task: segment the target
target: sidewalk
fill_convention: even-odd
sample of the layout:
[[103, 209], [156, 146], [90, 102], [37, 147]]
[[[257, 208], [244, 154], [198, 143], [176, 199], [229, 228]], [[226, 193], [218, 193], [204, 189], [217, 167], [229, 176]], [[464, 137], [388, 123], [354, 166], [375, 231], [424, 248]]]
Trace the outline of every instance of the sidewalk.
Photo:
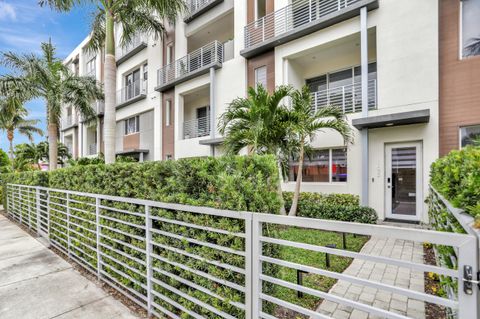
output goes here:
[[[417, 319], [425, 319], [425, 307], [424, 302], [409, 298], [405, 296], [358, 285], [352, 284], [344, 280], [340, 280], [329, 290], [332, 294], [390, 311]], [[410, 269], [355, 259], [352, 263], [343, 273], [346, 274], [383, 283], [417, 291], [424, 292], [424, 273], [417, 271], [411, 271]], [[421, 243], [409, 241], [372, 237], [364, 246], [361, 251], [366, 254], [395, 258], [423, 264], [423, 247]], [[367, 319], [380, 318], [344, 305], [338, 305], [337, 303], [324, 300], [317, 310], [321, 313], [337, 319]]]
[[54, 318], [63, 319], [86, 318], [99, 319], [130, 319], [139, 318], [131, 313], [130, 310], [103, 290], [74, 270], [72, 266], [36, 240], [2, 215], [0, 215], [0, 319], [47, 319]]

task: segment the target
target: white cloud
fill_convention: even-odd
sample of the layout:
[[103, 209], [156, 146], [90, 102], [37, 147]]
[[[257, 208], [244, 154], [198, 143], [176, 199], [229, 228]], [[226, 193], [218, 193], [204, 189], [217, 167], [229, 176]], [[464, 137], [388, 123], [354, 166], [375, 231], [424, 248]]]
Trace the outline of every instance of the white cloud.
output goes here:
[[15, 21], [17, 17], [15, 8], [11, 4], [4, 2], [0, 2], [0, 21], [8, 20], [12, 20]]

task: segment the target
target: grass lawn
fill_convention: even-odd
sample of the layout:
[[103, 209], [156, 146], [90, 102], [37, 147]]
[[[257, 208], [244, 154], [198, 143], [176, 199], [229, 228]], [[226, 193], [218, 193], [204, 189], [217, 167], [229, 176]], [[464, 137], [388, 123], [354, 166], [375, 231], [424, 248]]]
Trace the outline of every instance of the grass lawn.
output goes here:
[[[293, 227], [280, 228], [277, 236], [282, 239], [299, 242], [323, 246], [331, 244], [336, 244], [336, 248], [343, 249], [342, 238], [342, 234], [338, 233]], [[280, 248], [280, 259], [314, 267], [323, 269], [327, 269], [326, 262], [325, 254], [297, 248], [282, 246]], [[274, 296], [278, 298], [301, 306], [313, 310], [319, 305], [321, 299], [304, 293], [303, 298], [298, 298], [296, 291], [279, 286], [275, 286]], [[336, 283], [336, 279], [314, 274], [303, 274], [303, 285], [312, 288], [326, 292]], [[353, 259], [334, 255], [330, 255], [330, 266], [329, 270], [342, 273], [350, 264]], [[368, 237], [358, 235], [355, 237], [351, 234], [347, 234], [347, 250], [358, 252], [368, 240]], [[280, 271], [278, 277], [283, 280], [296, 283], [297, 279], [297, 274], [296, 270], [284, 267], [280, 267]], [[286, 318], [291, 316], [277, 314], [281, 317]]]

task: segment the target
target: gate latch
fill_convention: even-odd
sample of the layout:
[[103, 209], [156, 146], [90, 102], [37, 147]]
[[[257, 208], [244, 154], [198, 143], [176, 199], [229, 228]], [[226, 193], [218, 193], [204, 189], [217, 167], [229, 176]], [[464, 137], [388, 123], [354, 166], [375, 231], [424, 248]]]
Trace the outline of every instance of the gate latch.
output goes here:
[[476, 284], [479, 288], [480, 290], [480, 272], [476, 274], [476, 280], [474, 280], [474, 276], [473, 271], [471, 266], [465, 265], [464, 268], [464, 277], [463, 279], [464, 285], [463, 289], [466, 294], [471, 295], [473, 294], [473, 285]]

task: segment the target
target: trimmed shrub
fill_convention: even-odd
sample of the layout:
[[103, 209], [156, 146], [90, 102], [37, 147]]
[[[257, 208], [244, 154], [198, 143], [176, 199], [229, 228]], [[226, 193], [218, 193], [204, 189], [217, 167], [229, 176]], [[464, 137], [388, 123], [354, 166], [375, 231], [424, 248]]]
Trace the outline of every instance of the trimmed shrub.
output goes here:
[[469, 146], [461, 150], [456, 150], [452, 151], [447, 155], [437, 160], [431, 165], [430, 176], [430, 183], [447, 199], [455, 206], [465, 209], [469, 213], [476, 218], [480, 218], [480, 147]]
[[[347, 194], [327, 194], [302, 192], [299, 199], [297, 216], [302, 217], [326, 219], [373, 224], [377, 222], [378, 216], [373, 208], [361, 206], [359, 204], [359, 198], [357, 195]], [[289, 210], [293, 197], [293, 193], [285, 191], [284, 196], [287, 211]]]

